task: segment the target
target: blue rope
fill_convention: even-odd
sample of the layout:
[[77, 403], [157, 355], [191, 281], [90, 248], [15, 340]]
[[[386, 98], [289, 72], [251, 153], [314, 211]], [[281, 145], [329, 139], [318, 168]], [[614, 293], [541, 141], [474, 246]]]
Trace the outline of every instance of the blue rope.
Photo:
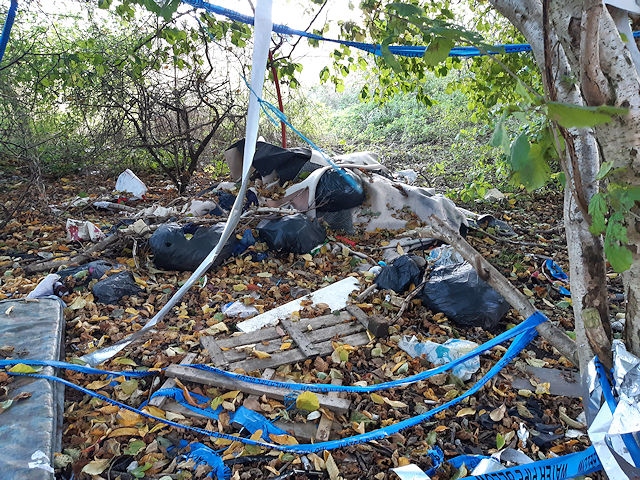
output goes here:
[[9, 11], [8, 9], [6, 20], [3, 27], [2, 33], [0, 36], [0, 63], [2, 61], [10, 35], [11, 30], [13, 25], [18, 7], [18, 0], [11, 0]]

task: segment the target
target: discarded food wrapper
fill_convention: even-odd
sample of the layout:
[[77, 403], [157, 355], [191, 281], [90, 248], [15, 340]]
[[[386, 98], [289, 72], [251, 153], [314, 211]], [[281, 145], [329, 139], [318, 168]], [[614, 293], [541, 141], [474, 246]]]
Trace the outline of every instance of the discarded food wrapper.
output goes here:
[[147, 186], [129, 169], [125, 169], [119, 176], [116, 182], [115, 189], [118, 192], [125, 192], [131, 194], [134, 199], [143, 199], [147, 191]]
[[76, 220], [72, 219], [67, 219], [66, 225], [67, 239], [68, 242], [75, 241], [89, 241], [96, 242], [105, 238], [105, 234], [95, 225], [89, 221]]
[[[466, 354], [478, 346], [475, 342], [458, 339], [449, 339], [445, 343], [441, 344], [429, 341], [420, 342], [415, 335], [411, 337], [403, 336], [398, 343], [398, 347], [414, 358], [423, 355], [432, 363], [436, 365], [441, 365], [449, 363], [457, 359]], [[452, 373], [464, 381], [469, 380], [473, 374], [479, 370], [480, 366], [479, 356], [477, 356], [453, 368]]]

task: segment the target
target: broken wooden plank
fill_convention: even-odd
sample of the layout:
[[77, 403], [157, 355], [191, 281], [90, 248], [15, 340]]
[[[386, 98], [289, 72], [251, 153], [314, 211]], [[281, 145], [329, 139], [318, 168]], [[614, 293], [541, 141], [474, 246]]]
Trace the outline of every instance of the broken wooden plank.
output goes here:
[[[317, 430], [315, 435], [315, 439], [320, 442], [325, 442], [329, 440], [333, 424], [333, 420], [323, 413], [318, 424]], [[332, 398], [339, 398], [340, 393], [336, 392], [328, 392], [328, 396]], [[331, 382], [332, 385], [342, 385], [342, 379], [333, 379]]]
[[281, 319], [280, 323], [298, 347], [306, 357], [317, 356], [318, 352], [299, 329], [297, 325], [294, 325], [294, 323], [287, 319]]
[[[215, 386], [231, 390], [240, 390], [246, 393], [260, 396], [265, 395], [283, 401], [285, 396], [289, 395], [292, 391], [286, 388], [274, 387], [266, 385], [252, 383], [224, 376], [214, 372], [206, 371], [180, 365], [171, 365], [166, 370], [166, 375], [170, 377], [192, 382]], [[332, 398], [324, 394], [317, 394], [318, 399], [321, 407], [329, 409], [337, 413], [342, 414], [347, 413], [349, 409], [350, 403], [349, 399]]]
[[200, 338], [200, 343], [207, 353], [215, 366], [222, 368], [226, 368], [229, 363], [225, 356], [225, 354], [219, 346], [215, 339], [209, 336], [204, 336]]
[[389, 336], [389, 329], [390, 323], [388, 319], [383, 316], [378, 314], [370, 316], [365, 313], [362, 309], [355, 305], [348, 305], [346, 309], [352, 315], [373, 335], [379, 338], [385, 338]]

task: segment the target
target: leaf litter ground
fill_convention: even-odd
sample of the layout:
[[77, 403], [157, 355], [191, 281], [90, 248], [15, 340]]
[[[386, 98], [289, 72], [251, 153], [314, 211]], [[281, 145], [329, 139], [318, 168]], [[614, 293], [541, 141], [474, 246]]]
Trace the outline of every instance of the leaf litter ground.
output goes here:
[[[398, 478], [390, 469], [413, 462], [425, 470], [431, 467], [427, 451], [437, 444], [448, 458], [464, 453], [489, 454], [505, 447], [518, 448], [534, 459], [582, 450], [590, 443], [578, 420], [582, 408], [579, 398], [550, 395], [550, 385], [526, 373], [527, 367], [550, 367], [575, 378], [575, 367], [540, 337], [476, 395], [426, 422], [379, 441], [304, 458], [208, 439], [162, 425], [69, 388], [65, 392], [63, 451], [56, 459], [58, 478], [206, 478], [208, 467], [180, 464], [171, 447], [183, 439], [202, 442], [222, 452], [234, 479], [268, 479], [291, 472], [290, 478]], [[315, 255], [271, 254], [264, 261], [252, 261], [249, 255], [234, 257], [207, 274], [151, 332], [102, 367], [112, 369], [163, 368], [180, 362], [188, 352], [197, 354], [196, 362], [210, 361], [200, 347], [200, 338], [234, 332], [237, 319], [226, 318], [219, 310], [224, 303], [239, 300], [262, 313], [354, 273], [364, 261], [344, 248], [327, 246]], [[7, 222], [0, 234], [0, 265], [3, 271], [0, 299], [25, 297], [49, 271], [27, 274], [29, 266], [38, 262], [70, 259], [92, 245], [66, 241], [65, 218], [89, 220], [104, 229], [119, 223], [122, 214], [95, 210], [90, 202], [111, 191], [98, 176], [61, 180], [47, 186], [47, 205], [30, 198], [9, 218], [27, 184], [20, 176], [6, 176], [0, 197]], [[541, 273], [541, 263], [549, 257], [568, 271], [562, 220], [562, 198], [559, 192], [547, 191], [543, 194], [509, 196], [504, 203], [480, 203], [463, 206], [479, 213], [489, 213], [509, 223], [518, 235], [506, 240], [490, 228], [471, 232], [467, 240], [554, 322], [572, 332], [573, 318], [570, 304]], [[190, 274], [156, 270], [143, 239], [123, 237], [95, 255], [133, 273], [142, 293], [109, 306], [95, 301], [89, 284], [80, 279], [63, 298], [66, 303], [66, 361], [70, 361], [101, 346], [107, 346], [138, 330], [159, 310]], [[402, 334], [440, 342], [456, 337], [482, 343], [522, 319], [512, 309], [495, 332], [459, 327], [414, 300], [391, 327], [388, 338], [373, 338], [366, 346], [354, 347], [335, 341], [336, 352], [277, 368], [278, 378], [303, 382], [375, 383], [406, 377], [432, 367], [424, 358], [412, 359], [396, 346]], [[505, 350], [498, 346], [481, 357], [481, 369], [466, 384], [446, 373], [408, 387], [372, 394], [348, 394], [352, 409], [347, 415], [322, 414], [334, 418], [338, 437], [346, 437], [388, 425], [421, 413], [460, 394], [492, 366]], [[187, 383], [179, 384], [191, 402], [191, 393], [205, 395], [230, 412], [244, 403], [270, 419], [287, 418], [292, 425], [319, 421], [306, 419], [306, 413], [264, 396], [249, 398], [242, 393]], [[159, 387], [159, 382], [89, 377], [81, 373], [65, 372], [64, 377], [72, 382], [137, 407]], [[355, 251], [377, 260], [396, 232], [379, 231], [348, 236]], [[358, 304], [367, 314], [395, 318], [402, 298], [379, 290]], [[138, 209], [155, 203], [167, 205], [175, 201], [175, 193], [159, 178], [146, 178], [151, 190], [144, 201], [127, 204]], [[227, 414], [214, 422], [155, 409], [156, 414], [187, 424], [234, 434]], [[323, 305], [304, 305], [299, 316], [311, 318], [328, 313]], [[464, 473], [443, 467], [432, 478], [448, 479]], [[308, 461], [322, 476], [292, 472]], [[373, 282], [372, 275], [358, 274], [362, 291]], [[0, 372], [0, 395], [13, 379]], [[517, 434], [524, 427], [531, 435], [525, 445]], [[0, 353], [0, 357], [11, 358], [15, 354], [8, 345]], [[512, 386], [517, 378], [525, 378], [526, 388]], [[292, 346], [285, 335], [281, 350]], [[200, 177], [201, 186], [207, 187], [207, 178]]]

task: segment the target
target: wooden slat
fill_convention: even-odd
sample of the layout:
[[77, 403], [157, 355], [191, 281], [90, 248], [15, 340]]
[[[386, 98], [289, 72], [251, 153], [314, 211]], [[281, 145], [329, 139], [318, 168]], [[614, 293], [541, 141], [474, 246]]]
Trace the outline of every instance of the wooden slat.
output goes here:
[[224, 353], [220, 348], [214, 338], [209, 336], [205, 336], [200, 338], [200, 342], [203, 348], [205, 349], [212, 361], [215, 366], [221, 368], [226, 368], [229, 363]]
[[[166, 397], [156, 397], [149, 400], [149, 405], [156, 406], [154, 407], [162, 408], [169, 399]], [[168, 378], [159, 389], [166, 389], [176, 387], [176, 381], [172, 378]], [[193, 362], [197, 356], [195, 353], [188, 353], [183, 359], [180, 363], [183, 364], [189, 364]]]
[[[323, 414], [322, 414], [316, 431], [315, 438], [317, 441], [324, 442], [329, 440], [332, 426], [333, 422], [330, 418]], [[332, 385], [342, 385], [342, 379], [333, 379], [331, 382]], [[332, 398], [338, 398], [340, 393], [336, 392], [329, 392], [327, 395]]]
[[318, 353], [311, 342], [306, 338], [304, 333], [299, 330], [297, 325], [295, 325], [289, 320], [281, 319], [280, 322], [283, 328], [284, 328], [291, 338], [306, 357], [318, 356]]
[[[166, 370], [166, 375], [173, 378], [179, 378], [182, 380], [220, 387], [230, 390], [240, 390], [246, 393], [256, 395], [265, 395], [280, 400], [284, 400], [285, 396], [291, 393], [291, 390], [284, 388], [280, 388], [246, 382], [213, 373], [179, 365], [171, 365]], [[336, 398], [332, 398], [323, 394], [317, 394], [318, 399], [321, 407], [329, 409], [337, 413], [342, 414], [347, 413], [349, 409], [350, 401], [346, 399]]]

